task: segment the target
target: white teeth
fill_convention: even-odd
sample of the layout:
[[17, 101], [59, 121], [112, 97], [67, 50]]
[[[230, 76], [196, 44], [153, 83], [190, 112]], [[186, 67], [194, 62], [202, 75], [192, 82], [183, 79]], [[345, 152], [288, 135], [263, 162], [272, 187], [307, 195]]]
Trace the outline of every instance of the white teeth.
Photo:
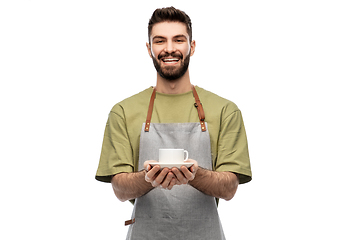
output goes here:
[[164, 62], [175, 61], [179, 61], [179, 59], [163, 59]]

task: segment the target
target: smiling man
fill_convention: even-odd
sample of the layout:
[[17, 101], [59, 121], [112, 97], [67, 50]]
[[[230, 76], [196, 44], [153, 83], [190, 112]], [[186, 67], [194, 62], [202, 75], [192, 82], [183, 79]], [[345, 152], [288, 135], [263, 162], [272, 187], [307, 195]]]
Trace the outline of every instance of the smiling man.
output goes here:
[[[135, 204], [131, 220], [124, 222], [130, 226], [127, 239], [201, 239], [225, 239], [217, 211], [217, 200], [221, 198], [227, 200], [232, 199], [236, 193], [238, 185], [249, 182], [252, 177], [245, 130], [240, 109], [232, 102], [191, 84], [188, 66], [197, 44], [192, 39], [192, 27], [190, 17], [181, 10], [170, 7], [155, 10], [149, 22], [148, 29], [149, 42], [146, 44], [149, 55], [152, 59], [157, 72], [156, 87], [147, 89], [116, 104], [110, 112], [105, 131], [100, 161], [96, 176], [97, 180], [112, 183], [113, 190], [117, 198], [122, 201], [130, 200]], [[190, 159], [185, 162], [190, 163], [191, 167], [160, 167], [158, 151], [162, 148], [188, 149]]]
[[[161, 24], [157, 24], [153, 27], [152, 32], [150, 36], [150, 40], [151, 44], [147, 43], [147, 46], [149, 54], [152, 57], [154, 65], [160, 77], [169, 80], [176, 80], [182, 77], [187, 71], [189, 65], [190, 57], [194, 52], [195, 48], [195, 41], [192, 42], [191, 39], [186, 31], [186, 26], [177, 22], [162, 22]], [[172, 36], [173, 32], [182, 33], [174, 36]]]

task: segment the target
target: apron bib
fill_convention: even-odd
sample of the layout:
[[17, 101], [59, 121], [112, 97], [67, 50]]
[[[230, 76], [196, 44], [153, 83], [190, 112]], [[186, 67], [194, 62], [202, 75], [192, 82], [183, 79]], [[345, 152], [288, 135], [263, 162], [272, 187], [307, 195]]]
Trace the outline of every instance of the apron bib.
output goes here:
[[[184, 185], [176, 185], [170, 190], [155, 188], [141, 197], [136, 199], [132, 215], [133, 223], [128, 230], [127, 240], [145, 240], [149, 239], [154, 240], [177, 239], [200, 240], [225, 240], [224, 235], [219, 218], [215, 198], [204, 194], [188, 184]], [[159, 159], [159, 148], [179, 148], [187, 150], [191, 159], [195, 159], [200, 167], [212, 170], [212, 165], [210, 139], [207, 129], [207, 125], [204, 121], [204, 113], [195, 89], [193, 86], [193, 92], [195, 97], [198, 110], [200, 121], [196, 123], [150, 123], [152, 109], [155, 97], [155, 88], [150, 102], [147, 120], [143, 125], [140, 139], [139, 162], [138, 170], [142, 170], [144, 162], [148, 160], [155, 160]]]

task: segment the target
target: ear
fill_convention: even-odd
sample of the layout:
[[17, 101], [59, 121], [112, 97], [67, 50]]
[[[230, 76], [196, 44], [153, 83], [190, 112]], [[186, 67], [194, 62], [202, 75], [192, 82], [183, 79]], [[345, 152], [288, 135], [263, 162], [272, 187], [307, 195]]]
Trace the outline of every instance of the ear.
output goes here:
[[196, 43], [194, 39], [191, 43], [190, 57], [191, 56], [193, 56], [195, 51], [196, 45]]
[[152, 55], [151, 46], [149, 43], [146, 43], [146, 45], [148, 52], [149, 55], [152, 59]]

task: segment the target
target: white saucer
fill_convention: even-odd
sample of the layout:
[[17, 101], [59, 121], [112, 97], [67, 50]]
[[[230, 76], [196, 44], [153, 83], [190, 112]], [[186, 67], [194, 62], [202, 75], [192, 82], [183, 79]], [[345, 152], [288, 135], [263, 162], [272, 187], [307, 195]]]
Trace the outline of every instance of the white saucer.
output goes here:
[[162, 163], [157, 162], [153, 163], [150, 163], [151, 166], [159, 165], [161, 169], [166, 168], [164, 167], [171, 168], [175, 167], [179, 169], [182, 166], [184, 166], [188, 168], [194, 164], [192, 163], [184, 163], [186, 162], [182, 163]]

